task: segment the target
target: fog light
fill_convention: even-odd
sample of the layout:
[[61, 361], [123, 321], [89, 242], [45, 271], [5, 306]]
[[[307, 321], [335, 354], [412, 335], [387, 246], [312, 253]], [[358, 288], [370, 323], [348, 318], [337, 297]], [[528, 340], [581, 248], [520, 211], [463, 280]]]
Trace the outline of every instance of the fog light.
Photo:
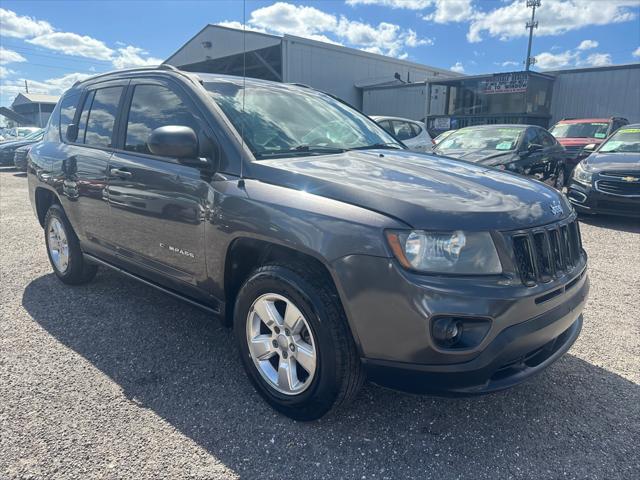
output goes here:
[[435, 320], [432, 327], [432, 334], [435, 341], [442, 346], [447, 346], [449, 347], [455, 345], [460, 339], [462, 337], [463, 327], [462, 323], [458, 319], [443, 317]]

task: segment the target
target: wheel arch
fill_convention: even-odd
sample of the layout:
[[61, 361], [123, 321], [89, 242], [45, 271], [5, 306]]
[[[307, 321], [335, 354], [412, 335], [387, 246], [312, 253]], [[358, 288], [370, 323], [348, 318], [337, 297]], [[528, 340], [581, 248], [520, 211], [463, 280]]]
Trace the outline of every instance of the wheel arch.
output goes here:
[[46, 214], [51, 205], [55, 204], [62, 205], [58, 197], [52, 190], [42, 187], [37, 187], [34, 192], [35, 208], [38, 220], [42, 228], [44, 228], [44, 223]]
[[267, 240], [247, 237], [240, 237], [233, 240], [227, 250], [225, 261], [224, 279], [225, 312], [223, 320], [227, 326], [232, 326], [236, 297], [243, 283], [255, 269], [265, 264], [277, 262], [283, 263], [294, 262], [300, 264], [306, 264], [324, 277], [334, 290], [347, 319], [347, 325], [359, 351], [360, 351], [360, 343], [349, 321], [349, 312], [345, 305], [337, 283], [326, 260], [311, 253], [297, 249]]

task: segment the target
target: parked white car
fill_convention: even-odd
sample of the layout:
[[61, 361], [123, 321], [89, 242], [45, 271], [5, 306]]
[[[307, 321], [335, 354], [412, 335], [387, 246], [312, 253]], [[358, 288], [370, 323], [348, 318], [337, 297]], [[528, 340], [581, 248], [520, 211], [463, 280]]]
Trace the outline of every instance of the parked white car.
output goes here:
[[424, 124], [418, 121], [397, 117], [377, 116], [370, 117], [374, 120], [383, 128], [405, 144], [408, 148], [414, 151], [431, 153], [433, 148], [433, 142]]

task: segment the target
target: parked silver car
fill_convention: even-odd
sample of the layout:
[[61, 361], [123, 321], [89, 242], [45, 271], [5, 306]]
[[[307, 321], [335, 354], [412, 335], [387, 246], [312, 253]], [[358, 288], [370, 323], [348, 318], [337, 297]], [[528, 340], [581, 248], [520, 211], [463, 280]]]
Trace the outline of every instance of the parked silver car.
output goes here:
[[374, 120], [388, 132], [395, 136], [399, 140], [400, 140], [411, 150], [419, 152], [432, 152], [433, 146], [433, 142], [423, 122], [398, 117], [378, 116], [370, 117]]

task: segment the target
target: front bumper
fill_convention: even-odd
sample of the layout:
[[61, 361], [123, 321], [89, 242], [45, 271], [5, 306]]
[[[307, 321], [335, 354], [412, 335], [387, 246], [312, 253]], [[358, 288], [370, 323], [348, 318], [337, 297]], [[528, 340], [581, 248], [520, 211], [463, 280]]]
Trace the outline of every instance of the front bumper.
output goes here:
[[[371, 381], [406, 391], [457, 394], [485, 393], [515, 385], [547, 367], [565, 353], [577, 338], [582, 324], [582, 312], [589, 290], [586, 260], [564, 276], [546, 284], [528, 287], [459, 279], [421, 276], [405, 272], [390, 259], [360, 256], [352, 256], [336, 261], [334, 265], [352, 331], [360, 349], [362, 360]], [[439, 347], [430, 335], [431, 319], [442, 315], [490, 319], [490, 329], [479, 344], [471, 348], [449, 349]]]
[[581, 213], [592, 214], [605, 214], [621, 216], [640, 217], [640, 197], [633, 197], [608, 194], [595, 189], [593, 185], [589, 186], [584, 185], [571, 180], [567, 189], [567, 197], [577, 212]]

